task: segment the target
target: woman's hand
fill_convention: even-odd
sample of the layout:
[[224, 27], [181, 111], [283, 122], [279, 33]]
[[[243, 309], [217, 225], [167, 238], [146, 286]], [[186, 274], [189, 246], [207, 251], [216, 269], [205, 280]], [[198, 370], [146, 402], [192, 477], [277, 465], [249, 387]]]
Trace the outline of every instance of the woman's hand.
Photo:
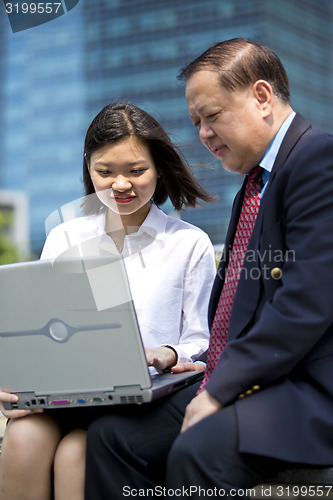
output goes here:
[[5, 402], [9, 402], [14, 403], [18, 401], [18, 397], [14, 394], [9, 393], [2, 391], [0, 391], [0, 410], [6, 418], [14, 419], [15, 418], [23, 417], [32, 413], [42, 413], [44, 409], [24, 410], [9, 410], [5, 409], [2, 403]]
[[163, 346], [151, 348], [145, 348], [146, 357], [149, 366], [153, 366], [157, 370], [161, 371], [167, 368], [169, 368], [175, 365], [177, 361], [175, 352], [171, 349]]

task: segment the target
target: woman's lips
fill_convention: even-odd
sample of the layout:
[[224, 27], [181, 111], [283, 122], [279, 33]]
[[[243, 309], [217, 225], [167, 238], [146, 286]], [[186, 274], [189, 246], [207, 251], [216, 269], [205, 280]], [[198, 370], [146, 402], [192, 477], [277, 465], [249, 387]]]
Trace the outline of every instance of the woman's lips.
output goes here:
[[115, 199], [116, 203], [124, 204], [125, 203], [129, 203], [135, 199], [135, 196], [114, 196], [114, 201]]

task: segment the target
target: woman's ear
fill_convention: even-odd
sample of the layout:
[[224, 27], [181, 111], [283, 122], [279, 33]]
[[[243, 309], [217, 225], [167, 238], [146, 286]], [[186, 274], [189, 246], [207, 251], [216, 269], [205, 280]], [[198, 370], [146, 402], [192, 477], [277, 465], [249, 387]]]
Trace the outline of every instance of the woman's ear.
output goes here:
[[87, 155], [88, 154], [84, 153], [84, 158], [85, 164], [90, 175], [90, 163], [87, 157]]

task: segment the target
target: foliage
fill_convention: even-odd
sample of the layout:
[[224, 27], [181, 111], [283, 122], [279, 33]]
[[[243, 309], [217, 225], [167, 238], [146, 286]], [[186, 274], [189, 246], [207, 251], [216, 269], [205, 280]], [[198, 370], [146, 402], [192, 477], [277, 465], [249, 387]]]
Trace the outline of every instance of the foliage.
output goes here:
[[19, 259], [19, 252], [11, 238], [8, 235], [8, 229], [12, 224], [13, 215], [5, 211], [0, 211], [0, 265], [10, 263], [17, 262]]

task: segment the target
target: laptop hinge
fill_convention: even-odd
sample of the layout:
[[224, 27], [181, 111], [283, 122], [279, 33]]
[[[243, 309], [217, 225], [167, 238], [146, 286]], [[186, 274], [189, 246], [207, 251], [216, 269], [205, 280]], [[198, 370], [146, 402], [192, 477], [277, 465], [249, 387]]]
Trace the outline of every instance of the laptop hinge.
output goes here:
[[142, 387], [138, 384], [136, 385], [117, 386], [114, 387], [114, 392], [117, 394], [119, 392], [123, 394], [128, 394], [137, 393], [142, 390]]

